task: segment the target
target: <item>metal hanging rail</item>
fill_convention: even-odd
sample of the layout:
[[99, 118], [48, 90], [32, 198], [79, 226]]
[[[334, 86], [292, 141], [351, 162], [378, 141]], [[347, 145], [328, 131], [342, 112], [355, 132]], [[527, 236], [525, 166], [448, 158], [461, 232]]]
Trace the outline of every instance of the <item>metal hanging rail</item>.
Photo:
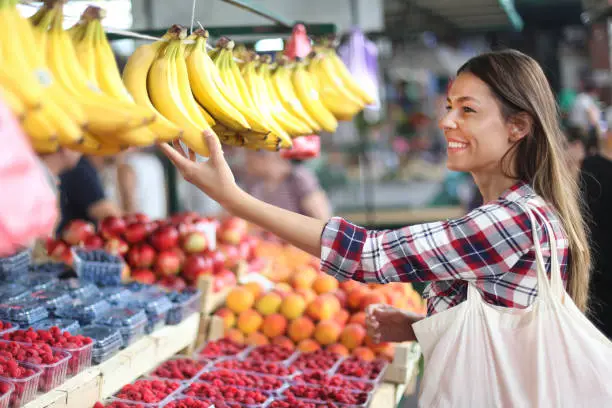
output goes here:
[[251, 12], [274, 22], [280, 25], [287, 27], [293, 27], [296, 23], [296, 21], [290, 20], [268, 10], [262, 6], [253, 1], [249, 0], [222, 0], [222, 1]]

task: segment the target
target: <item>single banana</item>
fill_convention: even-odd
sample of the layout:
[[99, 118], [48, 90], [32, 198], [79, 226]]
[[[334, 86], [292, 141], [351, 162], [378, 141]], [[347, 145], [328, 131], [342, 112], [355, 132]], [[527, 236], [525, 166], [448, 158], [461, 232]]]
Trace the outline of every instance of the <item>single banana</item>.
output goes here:
[[30, 142], [34, 151], [39, 154], [50, 154], [54, 153], [58, 151], [60, 147], [58, 141], [44, 141], [30, 140]]
[[333, 133], [337, 130], [338, 122], [334, 116], [323, 104], [320, 98], [319, 92], [315, 88], [309, 72], [305, 68], [303, 63], [299, 62], [294, 67], [291, 80], [298, 98], [306, 110], [321, 126], [322, 130]]
[[376, 99], [358, 84], [344, 63], [337, 54], [334, 49], [329, 49], [326, 55], [330, 64], [341, 79], [344, 86], [354, 94], [360, 97], [364, 104], [370, 105], [376, 102]]
[[197, 106], [200, 112], [206, 121], [208, 125], [212, 127], [213, 126], [217, 123], [216, 122], [212, 116], [198, 103], [198, 106]]
[[218, 75], [218, 71], [214, 64], [206, 52], [206, 40], [208, 33], [204, 30], [196, 30], [191, 38], [195, 40], [194, 44], [189, 45], [186, 60], [190, 85], [194, 95], [198, 102], [218, 121], [230, 128], [236, 130], [246, 130], [250, 129], [249, 124], [243, 115], [225, 98], [220, 89], [222, 82]]
[[26, 112], [26, 108], [21, 98], [9, 89], [3, 88], [0, 84], [0, 100], [6, 103], [11, 111], [17, 118], [20, 122], [24, 119]]
[[210, 126], [206, 118], [202, 112], [204, 110], [195, 99], [190, 86], [184, 51], [184, 46], [180, 41], [173, 59], [172, 74], [176, 79], [178, 92], [185, 108], [192, 121], [197, 124], [200, 129], [204, 129]]
[[177, 139], [182, 136], [183, 132], [180, 126], [172, 122], [162, 115], [153, 105], [150, 99], [147, 87], [147, 77], [152, 64], [156, 57], [157, 53], [163, 42], [155, 42], [157, 43], [143, 45], [137, 48], [128, 60], [123, 71], [123, 82], [126, 88], [138, 105], [147, 109], [155, 115], [156, 119], [150, 126], [151, 130], [156, 134], [159, 142], [168, 142]]
[[[209, 152], [204, 139], [205, 134], [210, 132], [214, 133], [210, 127], [204, 128], [199, 128], [198, 124], [194, 123], [183, 104], [177, 88], [178, 88], [177, 78], [173, 76], [173, 71], [172, 67], [176, 65], [173, 60], [181, 45], [176, 42], [170, 42], [166, 46], [160, 47], [158, 56], [153, 62], [150, 68], [147, 79], [149, 95], [153, 104], [157, 110], [169, 120], [179, 125], [184, 131], [182, 139], [189, 147], [197, 153], [203, 156], [209, 156]], [[177, 27], [172, 27], [172, 33], [180, 29]], [[181, 29], [181, 34], [176, 34], [184, 37], [184, 33]]]
[[67, 146], [72, 150], [79, 152], [83, 154], [101, 156], [114, 155], [126, 149], [126, 147], [109, 143], [102, 143], [98, 140], [93, 135], [89, 134], [85, 134], [84, 140], [80, 143]]
[[95, 88], [99, 88], [104, 91], [99, 85], [97, 77], [98, 63], [97, 56], [94, 48], [95, 44], [95, 38], [97, 34], [95, 25], [92, 21], [81, 26], [84, 28], [82, 38], [77, 39], [73, 37], [73, 44], [76, 56], [85, 75], [89, 84]]
[[29, 136], [30, 140], [42, 143], [47, 142], [56, 142], [58, 139], [57, 131], [53, 124], [45, 114], [40, 109], [26, 114], [22, 123], [23, 131]]

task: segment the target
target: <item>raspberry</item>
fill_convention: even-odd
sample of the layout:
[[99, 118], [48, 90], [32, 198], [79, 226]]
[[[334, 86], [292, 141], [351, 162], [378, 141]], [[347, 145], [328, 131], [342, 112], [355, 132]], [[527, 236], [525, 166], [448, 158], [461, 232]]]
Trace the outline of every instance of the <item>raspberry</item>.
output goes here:
[[300, 370], [329, 370], [338, 362], [341, 357], [334, 353], [323, 350], [318, 350], [313, 352], [301, 354], [291, 365]]
[[266, 362], [279, 362], [283, 361], [287, 359], [292, 355], [293, 355], [293, 351], [287, 348], [278, 346], [278, 345], [271, 344], [260, 346], [255, 348], [248, 354], [247, 359], [250, 360]]
[[379, 359], [372, 361], [365, 361], [355, 357], [350, 357], [343, 361], [338, 368], [337, 373], [349, 377], [354, 377], [364, 379], [376, 379], [384, 369], [388, 363], [385, 360]]
[[235, 355], [239, 353], [245, 349], [248, 346], [243, 344], [238, 344], [228, 339], [224, 338], [219, 340], [208, 342], [204, 348], [200, 351], [199, 355], [205, 357], [214, 358], [218, 357]]
[[263, 403], [269, 399], [267, 395], [260, 391], [252, 390], [247, 390], [232, 386], [224, 385], [215, 385], [207, 383], [197, 382], [191, 384], [188, 388], [183, 391], [184, 395], [193, 397], [234, 402], [253, 405]]
[[330, 376], [324, 371], [314, 371], [302, 374], [294, 378], [294, 383], [305, 383], [320, 386], [325, 388], [330, 387], [340, 388], [360, 391], [365, 392], [370, 392], [373, 388], [373, 384], [357, 381], [353, 381], [346, 379], [339, 375]]
[[283, 393], [288, 399], [295, 398], [301, 398], [318, 401], [336, 403], [342, 404], [359, 405], [366, 403], [368, 400], [368, 394], [361, 392], [353, 392], [343, 389], [324, 388], [320, 387], [303, 385], [293, 385]]
[[213, 405], [217, 408], [240, 408], [240, 405], [227, 402], [220, 401], [206, 400], [200, 400], [188, 397], [187, 398], [183, 398], [173, 401], [163, 407], [166, 408], [208, 408]]
[[235, 360], [223, 360], [215, 363], [215, 368], [223, 368], [227, 369], [238, 370], [268, 374], [280, 377], [287, 377], [296, 372], [296, 367], [286, 367], [279, 364], [248, 360], [243, 361]]
[[125, 400], [148, 403], [154, 403], [162, 401], [169, 395], [179, 388], [180, 383], [171, 381], [155, 380], [139, 380], [132, 384], [126, 384], [114, 397]]
[[167, 361], [160, 365], [152, 374], [152, 376], [164, 378], [168, 378], [180, 380], [189, 380], [196, 376], [201, 369], [205, 366], [204, 362], [188, 359], [176, 359]]
[[303, 401], [298, 399], [293, 399], [285, 398], [287, 399], [273, 401], [267, 408], [325, 408], [336, 407], [336, 405], [332, 403], [333, 404], [317, 404], [310, 402]]
[[201, 380], [216, 385], [225, 385], [236, 386], [245, 388], [269, 391], [277, 390], [283, 386], [284, 382], [277, 378], [270, 376], [236, 372], [227, 370], [218, 370], [204, 373], [198, 378]]

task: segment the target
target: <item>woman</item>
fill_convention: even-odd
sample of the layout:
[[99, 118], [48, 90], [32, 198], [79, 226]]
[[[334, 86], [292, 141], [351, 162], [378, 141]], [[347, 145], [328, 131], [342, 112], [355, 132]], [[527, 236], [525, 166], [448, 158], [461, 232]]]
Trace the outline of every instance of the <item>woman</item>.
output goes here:
[[[340, 280], [353, 279], [366, 282], [429, 281], [425, 294], [428, 299], [428, 318], [466, 301], [469, 284], [476, 287], [487, 303], [508, 308], [525, 308], [532, 304], [538, 292], [531, 217], [526, 208], [527, 204], [542, 214], [534, 222], [546, 262], [551, 260], [549, 241], [555, 244], [565, 287], [577, 306], [584, 312], [587, 305], [590, 260], [584, 224], [579, 208], [576, 182], [564, 168], [564, 152], [554, 96], [540, 66], [531, 58], [517, 51], [508, 50], [478, 55], [461, 67], [448, 93], [446, 115], [439, 121], [448, 145], [447, 167], [452, 170], [470, 172], [479, 188], [485, 204], [459, 219], [411, 226], [394, 231], [369, 231], [339, 218], [325, 222], [282, 210], [251, 197], [237, 187], [216, 139], [208, 138], [212, 158], [209, 163], [195, 164], [166, 144], [162, 148], [186, 179], [199, 187], [231, 212], [272, 232], [315, 256], [321, 256], [321, 269]], [[379, 341], [403, 341], [415, 339], [411, 324], [423, 318], [386, 307], [372, 311], [369, 324], [370, 333]]]

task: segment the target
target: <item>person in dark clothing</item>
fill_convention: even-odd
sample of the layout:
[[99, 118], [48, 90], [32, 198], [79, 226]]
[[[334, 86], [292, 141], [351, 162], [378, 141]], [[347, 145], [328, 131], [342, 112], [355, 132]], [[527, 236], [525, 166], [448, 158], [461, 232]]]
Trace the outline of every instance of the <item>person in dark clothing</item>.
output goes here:
[[608, 130], [600, 142], [600, 152], [583, 160], [581, 172], [581, 178], [587, 209], [587, 217], [590, 221], [591, 243], [594, 263], [591, 281], [591, 300], [590, 304], [592, 320], [607, 337], [612, 339], [612, 210], [612, 131]]
[[117, 216], [121, 215], [121, 211], [116, 205], [106, 198], [101, 180], [97, 171], [86, 157], [82, 157], [75, 167], [60, 174], [60, 195], [61, 221], [58, 228], [58, 232], [62, 230], [66, 224], [75, 219], [83, 219], [95, 223], [109, 216]]

